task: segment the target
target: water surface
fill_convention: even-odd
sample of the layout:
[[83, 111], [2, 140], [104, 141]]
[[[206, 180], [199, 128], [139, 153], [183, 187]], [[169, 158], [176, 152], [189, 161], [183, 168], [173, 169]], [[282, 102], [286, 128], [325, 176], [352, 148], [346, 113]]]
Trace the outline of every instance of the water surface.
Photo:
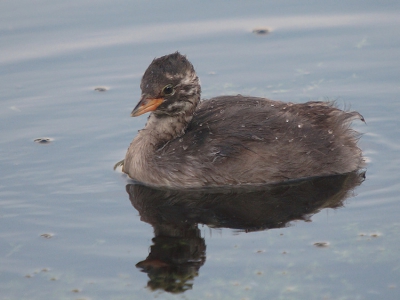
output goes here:
[[[266, 299], [398, 299], [400, 295], [399, 222], [399, 164], [400, 134], [398, 125], [400, 64], [399, 53], [399, 4], [395, 1], [363, 1], [322, 3], [311, 1], [279, 1], [266, 3], [234, 1], [230, 3], [169, 1], [86, 1], [73, 3], [57, 1], [32, 1], [5, 2], [0, 5], [1, 54], [0, 59], [0, 125], [2, 129], [0, 145], [0, 299]], [[232, 213], [222, 214], [224, 207], [199, 207], [195, 214], [186, 215], [186, 207], [169, 207], [167, 216], [183, 217], [194, 222], [183, 229], [200, 252], [176, 279], [183, 284], [173, 290], [170, 284], [153, 285], [155, 274], [144, 270], [164, 270], [155, 260], [146, 264], [146, 260], [161, 245], [174, 245], [169, 241], [153, 239], [160, 231], [178, 235], [183, 232], [156, 222], [138, 206], [139, 198], [128, 194], [130, 181], [111, 167], [124, 156], [129, 143], [145, 122], [146, 116], [133, 119], [128, 116], [140, 96], [139, 85], [141, 76], [152, 59], [176, 51], [186, 54], [195, 67], [202, 82], [203, 97], [237, 93], [295, 102], [329, 99], [362, 113], [368, 124], [356, 123], [355, 128], [364, 133], [360, 142], [368, 161], [365, 181], [351, 188], [338, 209], [328, 205], [311, 210], [302, 220], [284, 222], [278, 226], [262, 224], [249, 228], [249, 224], [231, 220]], [[256, 28], [266, 28], [271, 31], [266, 36], [251, 33]], [[34, 143], [36, 138], [51, 138], [50, 143]], [[101, 86], [105, 91], [94, 91]]]

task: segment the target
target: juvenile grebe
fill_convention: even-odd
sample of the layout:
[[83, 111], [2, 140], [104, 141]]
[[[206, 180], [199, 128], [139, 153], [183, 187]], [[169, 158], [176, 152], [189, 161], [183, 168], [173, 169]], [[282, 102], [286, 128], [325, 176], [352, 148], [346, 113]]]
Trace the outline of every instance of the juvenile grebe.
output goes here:
[[349, 127], [354, 119], [364, 120], [360, 114], [354, 111], [348, 112], [338, 109], [332, 102], [309, 102], [300, 104], [288, 103], [255, 97], [241, 96], [222, 96], [200, 101], [201, 87], [193, 66], [186, 57], [177, 52], [153, 60], [145, 72], [140, 85], [142, 92], [140, 101], [132, 112], [131, 116], [138, 116], [147, 112], [151, 112], [144, 129], [139, 131], [127, 151], [122, 170], [132, 178], [147, 185], [158, 187], [189, 188], [212, 186], [245, 185], [255, 185], [280, 182], [285, 180], [346, 173], [362, 168], [364, 161], [361, 150], [357, 146], [359, 134]]

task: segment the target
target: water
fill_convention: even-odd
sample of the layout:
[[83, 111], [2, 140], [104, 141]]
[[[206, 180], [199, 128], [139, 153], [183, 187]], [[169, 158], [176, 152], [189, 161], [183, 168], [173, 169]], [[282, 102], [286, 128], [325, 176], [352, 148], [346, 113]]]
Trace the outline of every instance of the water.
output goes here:
[[[0, 125], [2, 129], [0, 145], [0, 299], [208, 299], [399, 299], [399, 234], [399, 162], [400, 134], [398, 125], [400, 64], [399, 53], [399, 3], [394, 1], [313, 2], [280, 1], [267, 3], [232, 1], [228, 3], [168, 1], [82, 1], [74, 3], [55, 1], [8, 1], [0, 4], [1, 55], [0, 60]], [[131, 182], [111, 167], [122, 158], [137, 130], [143, 127], [146, 117], [128, 118], [139, 97], [140, 77], [152, 59], [176, 51], [186, 54], [195, 67], [202, 82], [203, 97], [237, 93], [295, 102], [319, 99], [335, 99], [339, 104], [361, 112], [368, 124], [355, 124], [355, 128], [364, 133], [360, 143], [369, 161], [365, 180], [338, 209], [326, 208], [309, 217], [309, 221], [290, 221], [287, 227], [256, 231], [229, 223], [229, 215], [214, 215], [215, 207], [207, 208], [205, 215], [191, 215], [197, 221], [209, 224], [185, 229], [201, 252], [187, 269], [181, 293], [166, 292], [162, 289], [172, 285], [159, 285], [156, 291], [146, 288], [151, 276], [142, 271], [147, 257], [154, 254], [158, 245], [173, 245], [168, 241], [152, 240], [160, 230], [178, 231], [151, 223], [139, 206], [133, 207], [125, 186]], [[267, 36], [251, 33], [256, 28], [266, 28], [271, 31]], [[49, 144], [34, 143], [36, 138], [52, 138]], [[167, 212], [185, 217], [181, 209]], [[157, 271], [156, 262], [146, 266]], [[103, 86], [107, 91], [94, 91]]]

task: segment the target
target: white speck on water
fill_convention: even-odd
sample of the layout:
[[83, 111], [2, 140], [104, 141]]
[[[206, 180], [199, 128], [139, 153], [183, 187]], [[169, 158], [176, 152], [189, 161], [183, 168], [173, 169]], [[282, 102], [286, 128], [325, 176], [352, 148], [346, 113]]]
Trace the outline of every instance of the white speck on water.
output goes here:
[[21, 112], [21, 111], [18, 107], [14, 106], [12, 106], [8, 108], [10, 108], [10, 109], [17, 112]]
[[293, 140], [294, 139], [289, 139], [289, 143], [291, 143]]
[[303, 126], [303, 124], [298, 124], [298, 128], [302, 128]]
[[242, 124], [241, 127], [244, 128], [245, 126], [246, 125]]
[[183, 150], [187, 150], [188, 146], [184, 145], [183, 147], [182, 145]]
[[286, 119], [286, 123], [290, 122], [289, 121], [289, 119]]
[[328, 133], [331, 134], [334, 132], [332, 130], [328, 130]]

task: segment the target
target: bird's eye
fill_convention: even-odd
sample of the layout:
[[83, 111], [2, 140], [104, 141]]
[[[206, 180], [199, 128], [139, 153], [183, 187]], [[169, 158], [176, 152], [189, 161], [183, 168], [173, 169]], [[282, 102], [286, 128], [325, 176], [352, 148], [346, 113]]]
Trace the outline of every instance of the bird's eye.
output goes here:
[[173, 95], [175, 91], [172, 84], [169, 84], [165, 86], [162, 91], [164, 95]]

